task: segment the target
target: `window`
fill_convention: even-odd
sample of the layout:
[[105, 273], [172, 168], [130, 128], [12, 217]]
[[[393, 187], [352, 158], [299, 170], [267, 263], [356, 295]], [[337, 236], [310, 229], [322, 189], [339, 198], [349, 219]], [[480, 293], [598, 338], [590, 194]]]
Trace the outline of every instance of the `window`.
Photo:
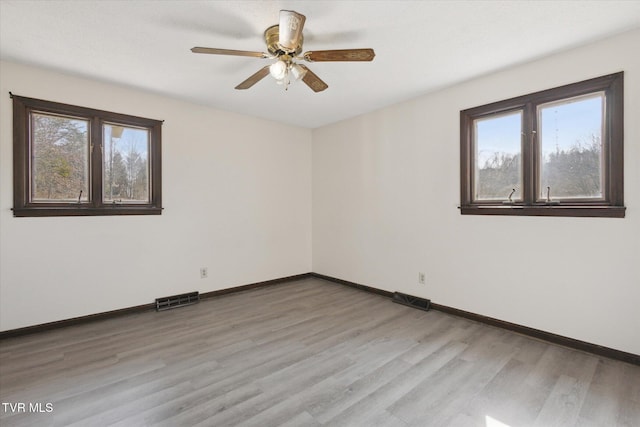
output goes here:
[[108, 112], [12, 95], [14, 115], [14, 216], [146, 215], [161, 214], [161, 121]]
[[625, 217], [623, 197], [623, 72], [461, 111], [461, 214], [558, 216]]

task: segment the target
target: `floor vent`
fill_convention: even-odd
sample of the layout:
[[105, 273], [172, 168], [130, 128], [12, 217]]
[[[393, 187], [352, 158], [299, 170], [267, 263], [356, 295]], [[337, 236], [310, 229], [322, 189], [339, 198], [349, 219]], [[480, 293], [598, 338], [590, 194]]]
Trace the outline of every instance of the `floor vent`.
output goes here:
[[194, 304], [199, 302], [200, 297], [198, 291], [194, 292], [172, 296], [160, 298], [156, 298], [156, 310], [161, 311], [184, 306]]
[[401, 293], [397, 292], [394, 292], [392, 301], [398, 303], [419, 309], [423, 310], [428, 311], [430, 307], [430, 300]]

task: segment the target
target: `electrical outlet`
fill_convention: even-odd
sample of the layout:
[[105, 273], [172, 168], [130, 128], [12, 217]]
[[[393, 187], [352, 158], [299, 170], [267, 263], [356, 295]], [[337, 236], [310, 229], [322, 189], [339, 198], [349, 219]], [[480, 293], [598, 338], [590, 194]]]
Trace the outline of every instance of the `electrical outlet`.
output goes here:
[[208, 271], [207, 267], [202, 267], [200, 270], [200, 277], [203, 279], [208, 277]]
[[418, 280], [419, 284], [426, 284], [426, 276], [424, 272], [419, 272], [418, 276]]

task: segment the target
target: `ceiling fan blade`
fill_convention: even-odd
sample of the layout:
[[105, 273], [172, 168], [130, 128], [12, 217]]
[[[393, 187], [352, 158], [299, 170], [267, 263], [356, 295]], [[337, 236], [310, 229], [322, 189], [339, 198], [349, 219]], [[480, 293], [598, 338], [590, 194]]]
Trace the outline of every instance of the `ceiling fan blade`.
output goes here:
[[294, 52], [300, 44], [302, 36], [302, 32], [306, 18], [305, 16], [294, 11], [285, 10], [281, 10], [279, 20], [279, 46], [284, 50], [288, 52]]
[[269, 74], [269, 66], [265, 66], [257, 72], [252, 75], [244, 81], [235, 87], [235, 89], [240, 90], [248, 89], [261, 80]]
[[213, 54], [224, 55], [241, 56], [262, 58], [266, 58], [270, 57], [266, 53], [249, 51], [235, 50], [201, 47], [194, 47], [190, 50], [194, 53]]
[[300, 66], [306, 71], [304, 76], [302, 80], [306, 84], [315, 92], [320, 92], [328, 88], [328, 85], [323, 81], [314, 73], [310, 69], [304, 65], [300, 64]]
[[335, 61], [372, 61], [375, 56], [374, 50], [369, 48], [363, 49], [355, 49], [333, 50], [311, 51], [303, 53], [303, 56], [306, 61], [312, 62]]

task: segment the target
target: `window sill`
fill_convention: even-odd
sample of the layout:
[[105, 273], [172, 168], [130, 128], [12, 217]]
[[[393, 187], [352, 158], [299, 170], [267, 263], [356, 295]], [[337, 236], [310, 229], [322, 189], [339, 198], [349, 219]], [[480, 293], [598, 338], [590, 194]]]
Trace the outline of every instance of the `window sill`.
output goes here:
[[513, 205], [498, 206], [496, 205], [476, 205], [472, 206], [460, 206], [461, 215], [500, 215], [523, 216], [548, 216], [571, 217], [597, 217], [624, 218], [626, 207], [622, 206], [598, 206], [590, 205], [586, 206], [548, 205], [533, 206]]
[[20, 208], [13, 208], [13, 217], [39, 217], [62, 216], [102, 216], [125, 215], [161, 215], [163, 209], [158, 207], [142, 206], [127, 206], [117, 205], [112, 207], [110, 206], [100, 208], [88, 207], [59, 207], [61, 206], [52, 207], [44, 206]]

